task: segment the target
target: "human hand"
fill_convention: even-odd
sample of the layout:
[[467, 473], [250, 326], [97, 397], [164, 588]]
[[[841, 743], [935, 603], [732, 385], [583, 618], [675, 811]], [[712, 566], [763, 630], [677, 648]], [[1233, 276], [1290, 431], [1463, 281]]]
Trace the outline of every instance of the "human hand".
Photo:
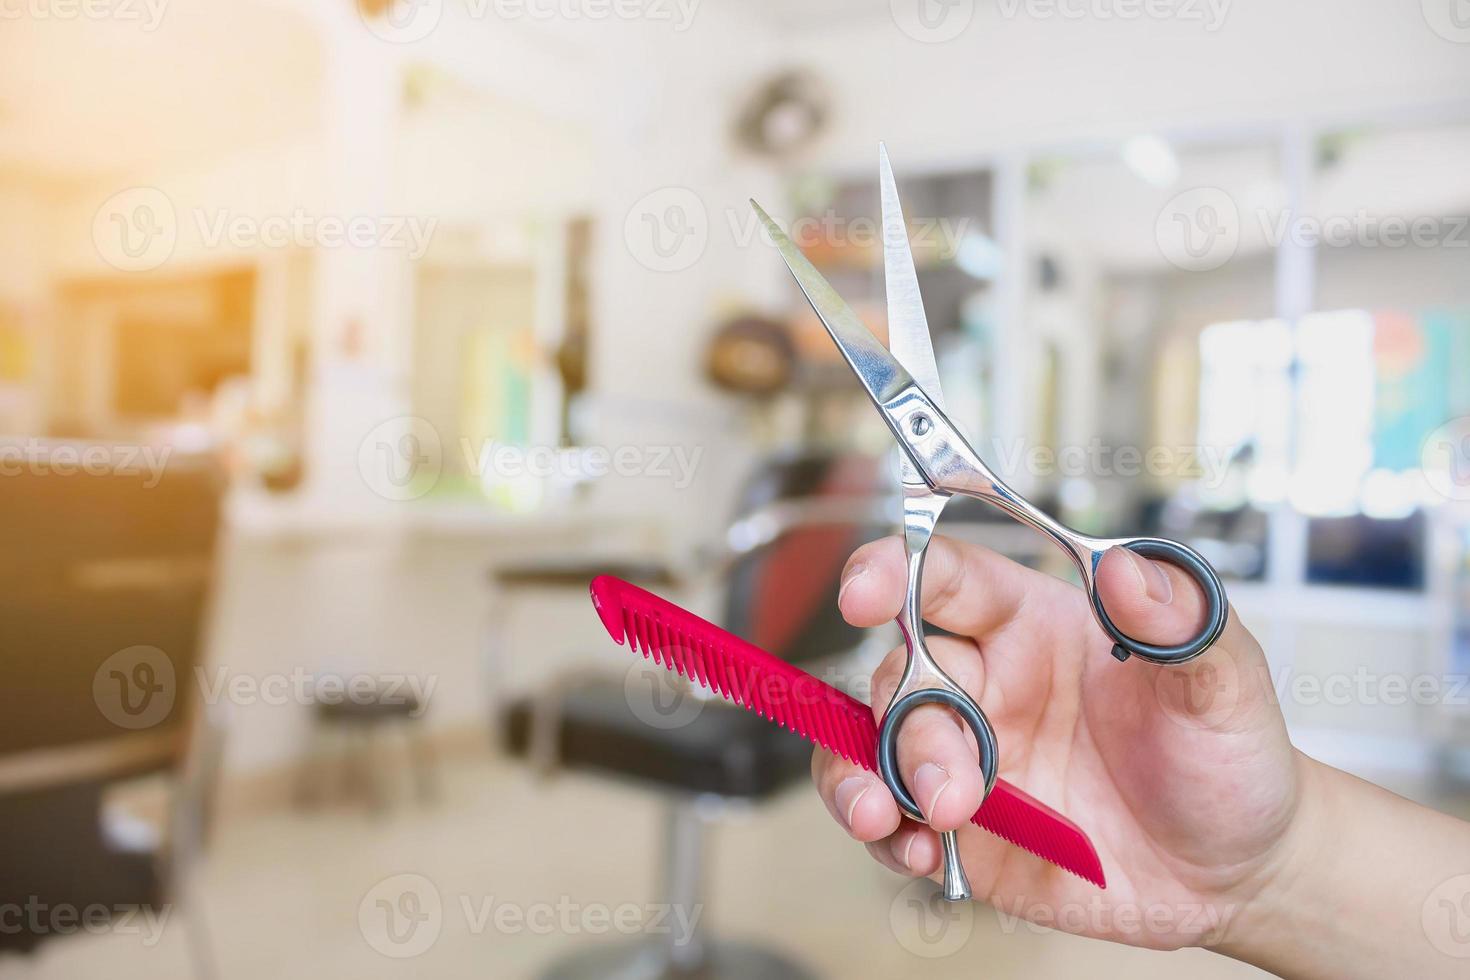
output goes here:
[[[928, 648], [944, 669], [979, 702], [997, 732], [1000, 775], [1075, 820], [1094, 840], [1109, 880], [1104, 892], [970, 824], [984, 786], [972, 733], [947, 708], [924, 705], [905, 722], [898, 743], [899, 771], [928, 818], [928, 826], [905, 817], [879, 777], [820, 749], [813, 757], [813, 774], [820, 793], [834, 817], [884, 865], [905, 875], [936, 875], [941, 857], [937, 830], [959, 829], [960, 853], [977, 898], [1066, 930], [1155, 949], [1223, 941], [1236, 912], [1252, 901], [1294, 850], [1290, 839], [1301, 800], [1304, 761], [1291, 747], [1260, 647], [1232, 611], [1221, 639], [1203, 656], [1178, 668], [1115, 659], [1081, 589], [977, 547], [936, 536], [929, 547], [922, 600], [924, 619], [959, 636], [929, 638]], [[1200, 628], [1205, 614], [1203, 596], [1183, 570], [1115, 549], [1102, 558], [1096, 579], [1103, 603], [1120, 629], [1149, 643], [1181, 643]], [[892, 537], [865, 546], [851, 556], [838, 600], [845, 618], [855, 626], [874, 627], [896, 618], [906, 585], [902, 542]], [[872, 677], [874, 713], [881, 718], [904, 665], [901, 647], [887, 657]]]

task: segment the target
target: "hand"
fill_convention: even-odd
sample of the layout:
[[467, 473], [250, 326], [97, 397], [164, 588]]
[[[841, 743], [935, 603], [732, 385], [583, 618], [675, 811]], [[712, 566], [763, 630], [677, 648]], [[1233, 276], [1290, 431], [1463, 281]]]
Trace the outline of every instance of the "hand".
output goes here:
[[[1109, 882], [1105, 892], [970, 824], [983, 787], [973, 736], [947, 708], [926, 705], [912, 713], [900, 733], [899, 770], [928, 819], [929, 827], [904, 817], [880, 778], [819, 749], [812, 768], [820, 794], [837, 821], [882, 864], [904, 875], [936, 875], [941, 855], [936, 830], [959, 829], [960, 852], [976, 896], [1008, 912], [1065, 930], [1151, 948], [1173, 948], [1224, 941], [1237, 915], [1258, 896], [1297, 850], [1293, 841], [1307, 764], [1290, 745], [1261, 648], [1232, 611], [1221, 639], [1205, 655], [1181, 667], [1160, 667], [1134, 659], [1119, 664], [1081, 589], [980, 548], [936, 536], [929, 548], [922, 600], [924, 619], [964, 638], [931, 637], [927, 645], [941, 666], [977, 700], [997, 731], [1000, 775], [1077, 822], [1096, 844]], [[1096, 587], [1118, 628], [1149, 643], [1181, 643], [1203, 626], [1203, 597], [1186, 573], [1115, 548], [1099, 564]], [[855, 626], [873, 627], [895, 619], [906, 587], [902, 543], [893, 537], [863, 546], [848, 561], [839, 599], [843, 616]], [[899, 647], [874, 672], [872, 702], [879, 719], [898, 681], [905, 655]]]

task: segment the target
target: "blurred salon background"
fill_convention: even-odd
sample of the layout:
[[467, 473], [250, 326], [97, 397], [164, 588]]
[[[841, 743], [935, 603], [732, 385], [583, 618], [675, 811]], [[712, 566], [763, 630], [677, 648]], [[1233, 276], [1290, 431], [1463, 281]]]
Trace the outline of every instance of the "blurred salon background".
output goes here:
[[[1435, 806], [1470, 813], [1470, 18], [1462, 3], [1057, 0], [0, 0], [0, 580], [0, 977], [933, 976], [1247, 976], [1253, 970], [1200, 953], [1160, 954], [1088, 943], [983, 907], [944, 908], [843, 837], [809, 788], [804, 744], [676, 684], [605, 635], [586, 597], [600, 571], [638, 581], [856, 693], [897, 630], [850, 631], [834, 612], [838, 575], [851, 548], [894, 529], [891, 441], [755, 223], [746, 199], [765, 204], [877, 333], [884, 333], [876, 167], [880, 139], [894, 159], [951, 416], [1005, 479], [1077, 528], [1186, 539], [1217, 564], [1238, 614], [1263, 642], [1295, 743], [1310, 753]], [[991, 510], [957, 504], [943, 529], [1064, 577], [1073, 572], [1048, 542]]]

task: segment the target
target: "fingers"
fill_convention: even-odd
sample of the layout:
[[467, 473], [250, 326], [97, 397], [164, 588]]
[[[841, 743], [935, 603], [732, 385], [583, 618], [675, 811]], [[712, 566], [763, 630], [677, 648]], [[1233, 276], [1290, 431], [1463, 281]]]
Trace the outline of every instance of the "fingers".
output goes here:
[[[925, 705], [914, 710], [902, 723], [897, 748], [899, 773], [925, 815], [930, 827], [905, 817], [879, 776], [822, 749], [814, 752], [812, 762], [813, 781], [831, 816], [855, 839], [868, 845], [869, 852], [887, 867], [902, 874], [929, 875], [938, 870], [942, 851], [936, 831], [966, 827], [983, 800], [984, 782], [973, 734], [954, 712], [940, 705]], [[930, 642], [931, 653], [946, 672], [979, 702], [984, 686], [984, 669], [974, 643], [941, 637]], [[875, 672], [873, 690], [878, 714], [888, 702], [902, 669], [905, 654], [901, 648], [891, 653]]]
[[900, 830], [887, 839], [867, 844], [866, 848], [873, 857], [886, 867], [899, 874], [913, 876], [926, 876], [935, 873], [939, 868], [942, 852], [942, 846], [937, 835], [933, 830], [906, 819]]
[[[1013, 617], [1030, 590], [1054, 588], [1057, 581], [1019, 565], [990, 550], [936, 535], [929, 546], [925, 565], [922, 602], [924, 619], [949, 631], [970, 636], [980, 636]], [[901, 540], [894, 536], [865, 544], [851, 556], [844, 570], [838, 603], [846, 620], [856, 627], [874, 627], [897, 617], [906, 589], [906, 561]]]
[[1097, 567], [1096, 586], [1101, 602], [1111, 620], [1124, 634], [1146, 643], [1161, 645], [1172, 645], [1186, 642], [1204, 626], [1208, 610], [1204, 594], [1188, 573], [1170, 563], [1144, 558], [1121, 547], [1113, 547], [1106, 552]]
[[[966, 723], [953, 710], [938, 704], [919, 705], [902, 722], [897, 741], [898, 772], [929, 825], [939, 831], [958, 829], [966, 825], [984, 800], [984, 776], [980, 767], [976, 739]], [[975, 643], [958, 638], [934, 637], [926, 645], [939, 667], [980, 705], [986, 688], [984, 664]], [[876, 718], [881, 722], [884, 706], [890, 704], [899, 683], [906, 658], [904, 647], [892, 650], [873, 674], [873, 700]]]
[[898, 737], [897, 753], [899, 770], [911, 795], [930, 826], [939, 831], [958, 829], [968, 823], [983, 801], [984, 779], [978, 763], [976, 742], [968, 727], [949, 709], [939, 705], [925, 705], [914, 710], [904, 721]]
[[896, 803], [879, 777], [823, 749], [816, 749], [812, 759], [813, 780], [823, 801], [835, 820], [856, 840], [863, 842], [878, 841], [896, 832], [900, 826], [901, 813]]
[[855, 840], [865, 843], [867, 851], [881, 864], [899, 874], [915, 876], [930, 875], [939, 869], [941, 847], [936, 832], [903, 816], [896, 803], [879, 777], [820, 748], [813, 752], [812, 771], [819, 793], [831, 814]]
[[[898, 769], [909, 791], [931, 827], [939, 831], [958, 829], [966, 825], [984, 800], [984, 776], [980, 766], [975, 735], [957, 713], [940, 704], [918, 706], [904, 719], [897, 740]], [[986, 689], [984, 665], [975, 643], [956, 638], [936, 637], [927, 642], [928, 649], [940, 668], [980, 705]], [[901, 648], [894, 650], [874, 674], [875, 705], [888, 705], [900, 679], [906, 652]]]

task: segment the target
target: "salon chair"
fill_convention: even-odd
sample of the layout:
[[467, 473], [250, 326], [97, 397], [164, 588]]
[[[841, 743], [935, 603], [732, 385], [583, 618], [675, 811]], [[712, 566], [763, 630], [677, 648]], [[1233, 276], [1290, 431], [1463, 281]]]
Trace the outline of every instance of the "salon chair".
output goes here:
[[[666, 798], [662, 901], [670, 907], [694, 908], [702, 902], [706, 824], [729, 805], [755, 805], [808, 778], [811, 746], [796, 736], [717, 698], [698, 700], [681, 679], [635, 656], [628, 671], [589, 679], [584, 672], [505, 706], [498, 719], [505, 746], [545, 772], [562, 768], [633, 781]], [[853, 651], [862, 635], [842, 621], [836, 602], [841, 570], [854, 547], [891, 530], [894, 520], [891, 503], [875, 495], [881, 461], [860, 457], [804, 454], [768, 461], [743, 489], [739, 517], [728, 531], [722, 553], [705, 564], [725, 588], [721, 625], [784, 658], [819, 671], [814, 663]], [[549, 967], [547, 977], [718, 977], [803, 978], [812, 974], [772, 950], [697, 935], [653, 937], [633, 945], [589, 948]], [[596, 573], [616, 574], [656, 591], [687, 585], [658, 565], [581, 567], [563, 563], [500, 569], [494, 574], [501, 590], [562, 585], [582, 593]]]
[[[97, 446], [56, 442], [33, 448], [0, 479], [0, 534], [8, 544], [0, 572], [0, 670], [0, 829], [0, 903], [22, 907], [31, 901], [52, 909], [177, 904], [195, 976], [212, 976], [213, 963], [197, 896], [190, 892], [194, 863], [202, 853], [222, 746], [218, 721], [187, 693], [200, 656], [219, 525], [222, 478], [209, 460], [174, 454], [158, 474], [120, 464], [78, 466]], [[108, 804], [113, 790], [125, 782], [156, 774], [168, 777], [168, 826], [157, 829]], [[23, 916], [0, 930], [0, 953], [26, 953], [60, 933]], [[108, 450], [104, 457], [134, 459]]]

